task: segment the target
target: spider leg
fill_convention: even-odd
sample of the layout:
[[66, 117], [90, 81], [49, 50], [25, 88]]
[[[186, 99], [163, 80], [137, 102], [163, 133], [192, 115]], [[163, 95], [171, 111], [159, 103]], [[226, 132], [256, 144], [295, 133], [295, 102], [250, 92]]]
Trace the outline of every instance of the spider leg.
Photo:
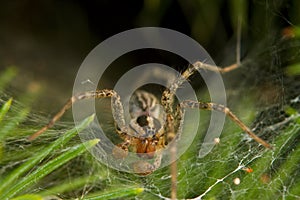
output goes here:
[[[177, 151], [176, 142], [180, 137], [182, 129], [183, 120], [184, 112], [184, 106], [178, 106], [173, 117], [173, 110], [174, 96], [178, 88], [192, 75], [197, 71], [201, 69], [213, 71], [218, 71], [223, 73], [228, 72], [235, 69], [240, 65], [234, 64], [230, 66], [223, 68], [218, 67], [211, 65], [199, 61], [191, 65], [183, 72], [181, 76], [176, 79], [171, 86], [164, 91], [162, 95], [161, 102], [167, 114], [166, 121], [164, 125], [164, 133], [166, 133], [167, 139], [168, 142], [176, 138], [174, 142], [171, 144], [170, 151], [172, 163], [171, 164], [171, 184], [172, 186], [171, 199], [176, 199], [177, 189], [177, 168], [176, 157]], [[178, 130], [177, 136], [175, 133], [175, 130]], [[175, 127], [174, 124], [176, 122], [178, 127]], [[250, 131], [257, 139], [258, 137]], [[173, 119], [175, 115], [176, 120]], [[249, 130], [247, 133], [249, 134]]]
[[[170, 159], [172, 163], [170, 164], [171, 176], [171, 200], [176, 199], [177, 195], [177, 165], [176, 161], [177, 155], [177, 142], [180, 137], [181, 134], [176, 134], [175, 130], [177, 130], [174, 128], [178, 128], [173, 124], [177, 122], [177, 119], [174, 119], [173, 115], [170, 113], [168, 113], [166, 117], [166, 122], [164, 125], [164, 133], [166, 134], [165, 136], [168, 143], [171, 142], [169, 152], [170, 150]], [[180, 124], [178, 131], [179, 133], [181, 130], [181, 126]], [[160, 156], [159, 164], [160, 166], [160, 162], [161, 158]], [[181, 110], [179, 110], [179, 113], [181, 113]], [[180, 120], [181, 122], [179, 123], [184, 123]], [[177, 115], [174, 116], [177, 117]]]
[[[179, 106], [175, 112], [175, 116], [176, 120], [174, 120], [173, 114], [173, 110], [174, 96], [178, 88], [191, 76], [197, 71], [201, 69], [206, 70], [224, 73], [231, 71], [239, 67], [239, 64], [234, 64], [224, 68], [219, 67], [211, 65], [199, 61], [191, 65], [172, 83], [170, 87], [165, 90], [162, 95], [161, 102], [167, 114], [166, 122], [164, 125], [164, 129], [167, 137], [167, 141], [171, 141], [175, 138], [174, 142], [171, 145], [170, 150], [171, 160], [173, 161], [171, 164], [171, 199], [177, 199], [177, 166], [176, 159], [177, 149], [176, 142], [181, 136], [184, 112], [184, 106]], [[259, 138], [253, 133], [248, 129], [249, 131], [244, 130], [250, 135], [255, 136], [256, 140], [263, 141], [263, 140]], [[232, 118], [235, 122], [236, 121], [240, 126], [247, 127], [233, 115], [235, 118]], [[178, 127], [174, 127], [174, 122], [176, 122]], [[176, 135], [174, 130], [178, 130]], [[230, 112], [229, 116], [233, 113]]]
[[[208, 64], [198, 61], [188, 67], [163, 93], [161, 99], [161, 103], [164, 108], [167, 115], [166, 122], [164, 125], [164, 131], [167, 135], [167, 142], [175, 138], [174, 142], [171, 145], [170, 151], [173, 162], [171, 164], [171, 182], [172, 186], [171, 191], [171, 200], [176, 199], [177, 193], [177, 174], [176, 151], [176, 141], [180, 138], [182, 131], [183, 120], [185, 112], [184, 107], [190, 107], [181, 102], [174, 114], [173, 110], [174, 100], [174, 96], [178, 88], [191, 76], [197, 71], [202, 70], [207, 70], [222, 73], [226, 73], [236, 69], [240, 66], [240, 49], [241, 27], [241, 21], [239, 21], [237, 33], [237, 40], [236, 56], [237, 62], [231, 65], [224, 68]], [[211, 108], [205, 110], [217, 110], [222, 112], [226, 114], [246, 132], [253, 138], [258, 142], [267, 147], [271, 149], [271, 146], [263, 140], [257, 136], [245, 125], [227, 108], [223, 106], [223, 110], [221, 105], [213, 104], [215, 106], [210, 106]], [[177, 135], [175, 135], [175, 128], [177, 128]], [[174, 126], [174, 122], [177, 123], [177, 127]], [[198, 106], [199, 109], [205, 109]], [[173, 119], [175, 115], [176, 120]]]
[[130, 139], [128, 139], [124, 138], [125, 141], [124, 142], [119, 144], [113, 148], [112, 153], [114, 157], [114, 158], [118, 159], [122, 159], [126, 157], [127, 157], [128, 153], [128, 148], [130, 144]]
[[141, 175], [141, 176], [145, 176], [150, 174], [154, 171], [160, 167], [162, 158], [162, 154], [161, 153], [157, 153], [157, 155], [153, 163], [154, 164], [151, 164], [148, 162], [144, 160], [140, 160], [132, 164], [134, 165], [132, 166], [135, 173]]
[[180, 77], [179, 77], [173, 82], [169, 88], [164, 91], [162, 97], [161, 101], [163, 106], [168, 110], [165, 111], [172, 111], [172, 107], [174, 100], [174, 96], [178, 88], [191, 76], [196, 72], [200, 70], [207, 70], [215, 72], [226, 73], [232, 71], [236, 69], [241, 65], [238, 63], [233, 64], [224, 68], [208, 64], [203, 62], [198, 61], [191, 65], [182, 73]]
[[176, 159], [177, 151], [177, 143], [176, 139], [171, 145], [170, 150], [170, 154], [172, 163], [170, 164], [171, 176], [171, 199], [177, 199], [177, 163]]
[[[226, 73], [236, 69], [241, 65], [238, 63], [233, 64], [229, 66], [224, 67], [224, 68], [212, 65], [198, 61], [193, 64], [193, 65], [196, 71], [197, 69], [197, 71], [203, 69], [203, 70], [207, 70], [215, 72]], [[188, 76], [190, 76], [194, 73], [196, 72], [194, 71], [193, 73]]]
[[235, 115], [231, 112], [229, 108], [228, 108], [223, 105], [217, 104], [215, 103], [199, 102], [187, 100], [185, 101], [184, 101], [179, 105], [184, 108], [195, 108], [203, 110], [212, 110], [221, 112], [225, 114], [234, 122], [245, 132], [252, 138], [257, 142], [267, 148], [272, 149], [272, 146], [268, 143], [259, 137], [255, 134]]
[[124, 113], [121, 101], [120, 102], [120, 97], [114, 90], [102, 89], [104, 90], [100, 90], [85, 92], [71, 97], [57, 114], [51, 119], [49, 123], [28, 138], [29, 141], [32, 141], [48, 129], [52, 127], [55, 123], [55, 122], [59, 120], [68, 109], [70, 109], [73, 104], [77, 101], [85, 99], [90, 99], [94, 98], [98, 99], [105, 98], [109, 97], [112, 98], [112, 110], [113, 116], [117, 124], [119, 131], [117, 131], [118, 134], [124, 137], [124, 135], [123, 134], [127, 132], [124, 117], [123, 115]]

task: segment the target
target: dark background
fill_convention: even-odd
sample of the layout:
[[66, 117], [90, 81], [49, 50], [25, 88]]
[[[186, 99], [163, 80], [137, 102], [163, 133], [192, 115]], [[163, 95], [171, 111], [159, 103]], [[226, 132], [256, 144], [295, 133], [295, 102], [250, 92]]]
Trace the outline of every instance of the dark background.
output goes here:
[[[236, 43], [237, 15], [243, 15], [242, 58], [255, 59], [258, 51], [263, 53], [266, 48], [271, 48], [278, 43], [278, 39], [282, 39], [282, 30], [286, 27], [300, 23], [299, 10], [299, 1], [295, 0], [285, 1], [267, 1], [263, 0], [247, 1], [242, 1], [241, 8], [237, 9], [238, 1], [182, 0], [143, 0], [128, 1], [90, 0], [83, 1], [75, 0], [57, 0], [49, 1], [27, 0], [20, 1], [12, 0], [0, 2], [0, 70], [12, 65], [17, 67], [20, 75], [15, 79], [14, 88], [18, 92], [22, 91], [24, 86], [32, 81], [41, 85], [43, 90], [40, 103], [36, 105], [35, 109], [41, 109], [45, 111], [50, 108], [58, 108], [57, 104], [62, 104], [72, 93], [73, 82], [80, 64], [91, 50], [101, 42], [109, 37], [126, 30], [139, 27], [154, 26], [169, 28], [183, 33], [198, 41], [209, 53], [218, 65], [227, 65], [235, 62], [235, 47]], [[156, 54], [145, 55], [139, 55], [137, 60], [147, 56], [147, 60], [139, 60], [138, 63], [156, 59]], [[181, 71], [181, 62], [175, 67]]]

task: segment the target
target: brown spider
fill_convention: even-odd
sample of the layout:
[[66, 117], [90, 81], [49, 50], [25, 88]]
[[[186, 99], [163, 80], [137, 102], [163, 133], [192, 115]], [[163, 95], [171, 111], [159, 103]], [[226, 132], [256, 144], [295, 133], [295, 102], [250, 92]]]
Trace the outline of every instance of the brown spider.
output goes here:
[[[207, 110], [214, 110], [224, 113], [245, 132], [256, 141], [267, 148], [272, 148], [269, 144], [255, 134], [225, 106], [208, 102], [198, 102], [187, 100], [180, 103], [174, 111], [173, 107], [174, 101], [174, 96], [179, 86], [193, 74], [199, 70], [202, 69], [224, 73], [236, 69], [239, 64], [235, 64], [225, 68], [221, 68], [203, 63], [198, 61], [186, 69], [179, 78], [176, 79], [170, 87], [163, 92], [160, 104], [163, 106], [165, 116], [163, 116], [160, 105], [158, 105], [159, 101], [154, 95], [148, 92], [139, 90], [135, 92], [130, 101], [130, 107], [131, 121], [127, 126], [124, 119], [124, 112], [120, 97], [114, 90], [107, 89], [85, 92], [71, 97], [63, 107], [52, 119], [48, 124], [34, 134], [29, 137], [29, 140], [33, 140], [53, 125], [76, 101], [93, 98], [98, 99], [109, 97], [112, 99], [112, 113], [116, 123], [116, 132], [123, 141], [114, 148], [112, 152], [113, 156], [118, 159], [125, 158], [129, 150], [134, 152], [143, 159], [154, 159], [153, 165], [144, 160], [134, 163], [132, 167], [135, 173], [142, 175], [147, 175], [153, 172], [160, 166], [162, 157], [161, 151], [165, 148], [168, 143], [174, 139], [180, 139], [180, 132], [183, 121], [185, 108], [193, 108]], [[172, 179], [172, 199], [176, 198], [176, 162], [171, 163]], [[176, 147], [174, 142], [170, 149], [171, 156], [176, 154]]]

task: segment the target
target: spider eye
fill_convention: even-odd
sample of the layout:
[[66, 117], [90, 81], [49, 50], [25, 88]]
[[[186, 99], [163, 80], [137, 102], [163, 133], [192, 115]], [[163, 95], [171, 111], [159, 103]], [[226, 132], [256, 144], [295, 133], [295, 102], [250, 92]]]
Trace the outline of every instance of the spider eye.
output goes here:
[[146, 115], [141, 115], [143, 116], [139, 116], [136, 121], [139, 125], [139, 126], [143, 127], [148, 125], [147, 115], [146, 117]]

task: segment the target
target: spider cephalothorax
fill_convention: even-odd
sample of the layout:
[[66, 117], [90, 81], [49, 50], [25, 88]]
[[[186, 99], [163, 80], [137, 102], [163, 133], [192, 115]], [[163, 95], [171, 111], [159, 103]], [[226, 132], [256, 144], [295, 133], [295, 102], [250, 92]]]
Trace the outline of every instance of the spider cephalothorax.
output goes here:
[[129, 108], [130, 114], [132, 118], [127, 128], [127, 134], [129, 142], [121, 147], [127, 151], [131, 147], [133, 151], [137, 153], [139, 157], [144, 158], [148, 158], [150, 159], [154, 157], [155, 153], [158, 149], [163, 147], [163, 116], [162, 112], [161, 107], [157, 98], [152, 94], [148, 92], [141, 90], [137, 90], [132, 96], [130, 100]]
[[156, 133], [161, 131], [162, 128], [160, 120], [157, 119], [151, 116], [143, 115], [142, 115], [131, 120], [131, 121], [128, 128], [129, 128], [129, 130], [128, 134], [141, 138], [150, 138], [154, 137]]
[[[125, 141], [124, 143], [117, 145], [116, 149], [113, 150], [114, 157], [119, 159], [127, 156], [127, 152], [130, 150], [136, 153], [140, 157], [146, 159], [152, 159], [155, 155], [160, 149], [164, 148], [165, 144], [163, 121], [163, 112], [160, 108], [162, 107], [158, 103], [158, 99], [152, 94], [148, 92], [141, 90], [137, 90], [131, 97], [129, 110], [132, 118], [129, 124], [126, 128], [127, 132], [123, 138]], [[142, 171], [140, 164], [142, 163], [138, 162], [139, 167], [132, 166], [137, 169], [136, 173], [144, 175], [150, 173], [159, 166], [153, 165], [148, 162]], [[125, 134], [119, 133], [120, 136]], [[116, 129], [121, 130], [121, 127]]]

